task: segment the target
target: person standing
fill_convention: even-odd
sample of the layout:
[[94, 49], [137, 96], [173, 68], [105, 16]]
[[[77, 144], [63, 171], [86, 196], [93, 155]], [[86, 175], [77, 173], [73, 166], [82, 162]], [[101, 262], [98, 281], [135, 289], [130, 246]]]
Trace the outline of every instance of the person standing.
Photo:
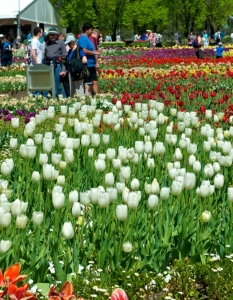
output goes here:
[[203, 43], [204, 45], [202, 34], [198, 34], [197, 39], [197, 44], [196, 53], [196, 57], [199, 59], [203, 59], [204, 57], [204, 52]]
[[91, 82], [92, 84], [92, 92], [94, 95], [98, 94], [98, 83], [96, 67], [98, 67], [98, 63], [96, 60], [96, 55], [100, 55], [100, 52], [95, 50], [95, 48], [92, 42], [89, 38], [90, 37], [92, 33], [93, 27], [90, 23], [84, 23], [82, 27], [83, 33], [78, 40], [78, 45], [84, 52], [87, 57], [87, 63], [89, 74], [88, 78], [85, 78], [84, 82]]
[[116, 42], [120, 42], [121, 40], [121, 38], [119, 32], [116, 36]]
[[219, 42], [218, 45], [214, 50], [216, 57], [216, 59], [219, 59], [223, 57], [224, 48], [222, 46], [222, 42]]
[[112, 42], [112, 38], [110, 34], [111, 33], [108, 33], [105, 38], [105, 42]]
[[43, 53], [42, 44], [40, 43], [40, 39], [43, 34], [42, 31], [43, 30], [39, 27], [35, 27], [33, 31], [34, 36], [31, 42], [31, 65], [33, 66], [37, 64], [41, 64], [42, 62]]
[[179, 45], [180, 45], [180, 41], [178, 32], [179, 31], [175, 32], [174, 37], [174, 41], [177, 47], [178, 44]]
[[8, 35], [5, 40], [4, 38], [1, 44], [0, 43], [1, 51], [1, 64], [3, 67], [6, 66], [10, 67], [12, 63], [12, 59], [13, 55], [12, 54], [14, 50], [12, 42], [10, 40], [10, 36]]
[[[64, 42], [60, 40], [58, 40], [58, 33], [56, 28], [50, 28], [48, 32], [48, 37], [49, 39], [45, 46], [44, 54], [43, 63], [47, 65], [50, 65], [52, 61], [54, 66], [54, 70], [55, 90], [56, 97], [57, 97], [61, 94], [60, 89], [60, 83], [64, 81], [63, 80], [66, 75], [66, 68], [63, 62], [63, 60], [65, 60], [67, 56], [66, 46]], [[63, 98], [66, 98], [66, 94], [63, 88], [62, 93]]]
[[67, 60], [68, 60], [68, 64], [67, 69], [68, 75], [66, 78], [69, 82], [69, 91], [66, 91], [67, 95], [71, 97], [72, 97], [76, 94], [80, 96], [84, 96], [83, 79], [81, 79], [71, 72], [71, 68], [70, 64], [73, 59], [79, 58], [82, 60], [82, 64], [87, 64], [87, 59], [83, 50], [80, 49], [77, 45], [74, 35], [68, 35], [66, 39], [65, 44], [69, 46], [69, 50]]

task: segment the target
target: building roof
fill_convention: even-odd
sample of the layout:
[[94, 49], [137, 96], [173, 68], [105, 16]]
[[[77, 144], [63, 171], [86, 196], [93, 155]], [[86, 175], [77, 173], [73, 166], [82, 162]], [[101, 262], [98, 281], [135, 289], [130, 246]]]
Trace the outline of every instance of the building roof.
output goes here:
[[33, 2], [35, 0], [6, 0], [8, 1], [4, 1], [4, 5], [1, 5], [0, 15], [0, 19], [5, 19], [16, 18], [18, 11], [21, 11], [26, 8], [29, 4]]
[[19, 10], [20, 19], [30, 21], [36, 23], [41, 23], [46, 24], [52, 26], [60, 26], [60, 17], [51, 4], [48, 0], [6, 0], [4, 4], [0, 10], [0, 19], [13, 19], [17, 17]]

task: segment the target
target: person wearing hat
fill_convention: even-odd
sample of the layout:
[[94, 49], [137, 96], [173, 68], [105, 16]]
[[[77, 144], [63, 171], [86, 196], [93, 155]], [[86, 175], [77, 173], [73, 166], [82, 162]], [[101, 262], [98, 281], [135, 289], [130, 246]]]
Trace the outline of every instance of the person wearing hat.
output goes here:
[[223, 57], [223, 52], [225, 51], [223, 47], [222, 46], [222, 42], [219, 42], [218, 45], [214, 50], [216, 57], [216, 59], [219, 59]]
[[66, 39], [65, 44], [69, 46], [69, 49], [67, 59], [68, 63], [66, 67], [67, 71], [67, 75], [64, 79], [64, 83], [63, 81], [64, 86], [67, 96], [74, 97], [75, 94], [79, 96], [84, 96], [84, 93], [83, 78], [80, 78], [80, 76], [72, 72], [72, 67], [75, 67], [75, 64], [77, 64], [77, 68], [75, 69], [81, 69], [85, 64], [87, 70], [87, 59], [83, 50], [77, 46], [75, 36], [70, 34], [71, 35], [68, 35]]
[[[45, 45], [43, 63], [50, 66], [51, 62], [54, 66], [54, 70], [55, 90], [56, 97], [57, 97], [61, 94], [60, 87], [60, 83], [63, 83], [63, 80], [66, 75], [66, 68], [63, 62], [66, 58], [67, 55], [66, 46], [64, 42], [60, 40], [58, 40], [58, 32], [56, 28], [50, 28], [48, 32], [48, 39], [49, 39]], [[63, 98], [66, 98], [66, 94], [64, 88], [62, 90], [62, 94]]]

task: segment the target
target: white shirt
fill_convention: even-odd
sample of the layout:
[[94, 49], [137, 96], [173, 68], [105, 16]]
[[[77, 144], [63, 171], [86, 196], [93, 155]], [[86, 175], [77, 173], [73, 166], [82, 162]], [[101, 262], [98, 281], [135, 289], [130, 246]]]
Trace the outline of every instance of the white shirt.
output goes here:
[[[43, 47], [39, 40], [35, 37], [32, 39], [31, 46], [32, 51], [33, 49], [36, 50], [37, 63], [40, 64], [42, 63], [43, 49]], [[34, 63], [33, 59], [31, 55], [32, 60], [31, 64], [32, 66], [35, 65], [35, 61]]]

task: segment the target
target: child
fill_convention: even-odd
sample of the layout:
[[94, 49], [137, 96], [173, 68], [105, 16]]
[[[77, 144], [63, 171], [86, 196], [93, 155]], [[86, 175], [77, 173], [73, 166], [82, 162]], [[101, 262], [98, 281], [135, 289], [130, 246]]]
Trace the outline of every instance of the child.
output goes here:
[[223, 56], [224, 48], [222, 46], [222, 42], [219, 42], [217, 47], [214, 49], [216, 57], [216, 59], [222, 58]]

